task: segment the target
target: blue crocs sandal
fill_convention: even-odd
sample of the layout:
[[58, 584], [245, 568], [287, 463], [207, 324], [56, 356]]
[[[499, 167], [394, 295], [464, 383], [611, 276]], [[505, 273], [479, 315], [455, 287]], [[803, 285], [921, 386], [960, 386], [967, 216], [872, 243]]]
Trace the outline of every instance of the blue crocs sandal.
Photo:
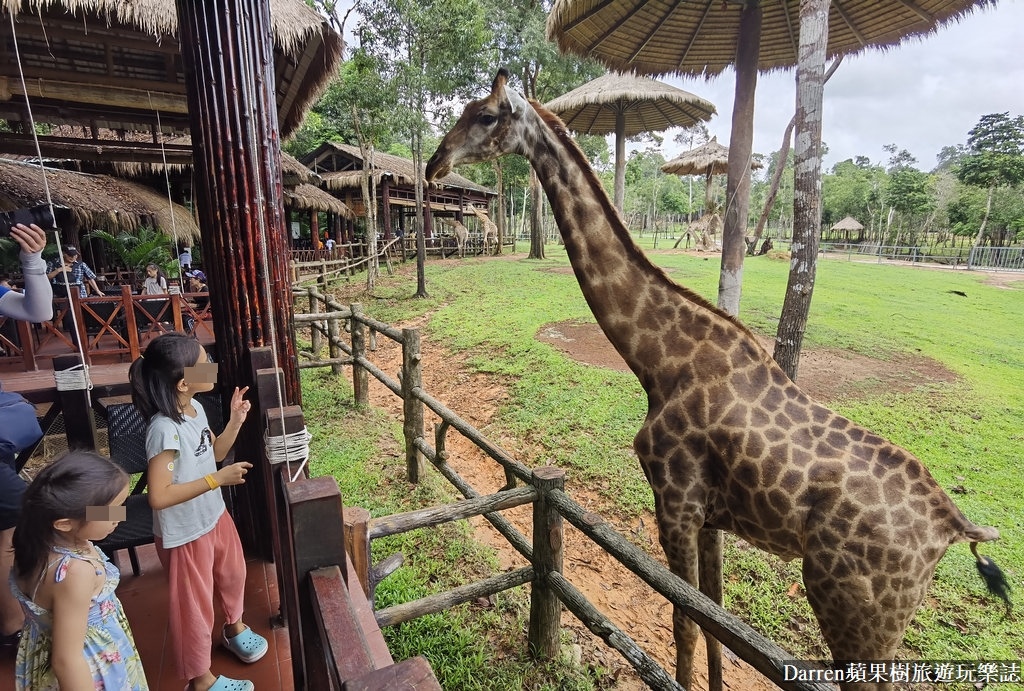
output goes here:
[[255, 691], [255, 686], [251, 681], [245, 680], [236, 680], [220, 675], [211, 687], [209, 691]]
[[[233, 637], [228, 637], [226, 632], [222, 631], [223, 644], [225, 648], [236, 655], [242, 662], [251, 663], [258, 661], [266, 654], [269, 648], [267, 640], [246, 626], [245, 630]], [[232, 687], [229, 691], [236, 691]]]

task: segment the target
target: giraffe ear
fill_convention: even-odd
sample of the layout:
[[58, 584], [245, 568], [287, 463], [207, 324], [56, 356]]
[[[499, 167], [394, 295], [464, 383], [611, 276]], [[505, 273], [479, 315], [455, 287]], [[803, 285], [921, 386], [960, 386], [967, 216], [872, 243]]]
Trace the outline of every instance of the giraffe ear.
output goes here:
[[526, 110], [528, 103], [523, 95], [511, 87], [507, 84], [504, 84], [504, 90], [505, 96], [509, 103], [512, 113], [516, 113], [522, 110]]

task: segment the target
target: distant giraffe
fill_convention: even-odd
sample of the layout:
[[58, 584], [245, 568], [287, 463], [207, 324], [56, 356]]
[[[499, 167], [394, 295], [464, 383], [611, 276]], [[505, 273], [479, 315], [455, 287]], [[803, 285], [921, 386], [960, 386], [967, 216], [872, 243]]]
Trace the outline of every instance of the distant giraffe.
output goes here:
[[[890, 660], [925, 593], [937, 563], [951, 544], [969, 540], [982, 572], [998, 572], [991, 560], [977, 555], [975, 543], [998, 539], [998, 530], [969, 522], [914, 455], [811, 400], [786, 376], [743, 325], [696, 294], [670, 280], [635, 244], [585, 157], [556, 115], [507, 87], [508, 72], [500, 70], [487, 97], [470, 103], [427, 164], [427, 180], [441, 178], [456, 165], [490, 160], [510, 152], [528, 157], [545, 189], [581, 290], [604, 332], [638, 378], [648, 397], [648, 415], [633, 444], [654, 494], [660, 542], [673, 572], [720, 600], [721, 573], [711, 572], [721, 558], [721, 546], [707, 529], [725, 529], [785, 559], [803, 557], [804, 585], [834, 660]], [[689, 685], [698, 628], [677, 608], [674, 618], [678, 682]], [[846, 683], [843, 691], [891, 688], [890, 684]], [[1000, 573], [986, 583], [1010, 603]], [[709, 639], [709, 663], [720, 666], [717, 646]]]
[[469, 207], [472, 212], [480, 221], [482, 228], [482, 248], [484, 254], [491, 254], [491, 243], [493, 243], [496, 250], [498, 243], [498, 233], [496, 224], [490, 220], [486, 212], [474, 206]]

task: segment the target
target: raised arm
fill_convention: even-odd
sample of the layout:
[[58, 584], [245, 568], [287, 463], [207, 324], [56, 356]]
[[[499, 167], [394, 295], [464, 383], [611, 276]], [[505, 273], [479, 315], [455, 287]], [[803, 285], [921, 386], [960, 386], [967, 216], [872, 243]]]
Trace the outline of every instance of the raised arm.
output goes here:
[[21, 247], [20, 257], [24, 282], [24, 293], [6, 292], [0, 301], [0, 314], [10, 317], [36, 323], [52, 319], [53, 299], [52, 287], [47, 278], [45, 261], [41, 258], [41, 253], [46, 243], [45, 232], [36, 225], [27, 226], [20, 224], [12, 228], [11, 236]]

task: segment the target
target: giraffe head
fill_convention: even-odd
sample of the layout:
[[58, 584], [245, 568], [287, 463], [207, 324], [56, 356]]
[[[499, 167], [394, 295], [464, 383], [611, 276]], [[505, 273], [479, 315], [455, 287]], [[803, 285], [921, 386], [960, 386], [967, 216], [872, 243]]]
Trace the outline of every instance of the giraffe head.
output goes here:
[[519, 137], [515, 135], [515, 124], [530, 106], [525, 97], [507, 86], [509, 74], [503, 67], [495, 76], [489, 96], [469, 103], [456, 124], [444, 138], [426, 165], [426, 180], [432, 181], [447, 175], [454, 166], [491, 160], [508, 153], [518, 152]]

